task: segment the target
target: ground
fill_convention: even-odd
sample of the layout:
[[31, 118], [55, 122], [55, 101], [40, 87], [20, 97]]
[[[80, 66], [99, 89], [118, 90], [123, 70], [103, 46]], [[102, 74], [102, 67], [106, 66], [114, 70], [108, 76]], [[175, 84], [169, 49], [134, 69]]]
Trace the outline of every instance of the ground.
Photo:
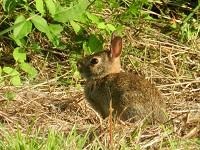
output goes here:
[[[162, 125], [150, 126], [143, 124], [143, 121], [133, 123], [118, 121], [113, 123], [110, 119], [103, 120], [92, 110], [85, 100], [83, 90], [82, 80], [73, 85], [67, 86], [58, 84], [61, 76], [52, 77], [42, 74], [42, 70], [49, 70], [53, 72], [50, 63], [40, 60], [43, 64], [40, 71], [45, 80], [35, 83], [25, 83], [22, 87], [4, 86], [0, 87], [0, 120], [2, 128], [0, 134], [1, 138], [5, 138], [5, 133], [14, 133], [19, 130], [23, 134], [28, 134], [29, 137], [35, 136], [35, 134], [47, 136], [47, 133], [51, 130], [61, 133], [68, 137], [75, 127], [77, 135], [87, 135], [87, 139], [83, 146], [86, 149], [97, 147], [101, 149], [123, 149], [127, 148], [134, 149], [138, 148], [143, 149], [147, 148], [156, 149], [160, 148], [165, 149], [198, 149], [200, 145], [200, 76], [199, 72], [200, 64], [199, 57], [200, 59], [199, 42], [188, 45], [184, 45], [171, 38], [162, 34], [158, 30], [150, 29], [135, 35], [135, 30], [127, 28], [124, 34], [123, 43], [124, 43], [122, 61], [123, 68], [127, 71], [134, 70], [143, 75], [154, 84], [158, 87], [162, 94], [166, 98], [167, 112], [169, 116], [169, 121]], [[73, 143], [69, 148], [77, 149], [77, 143]], [[62, 77], [68, 73], [66, 68], [66, 73]], [[15, 96], [11, 97], [14, 92]]]

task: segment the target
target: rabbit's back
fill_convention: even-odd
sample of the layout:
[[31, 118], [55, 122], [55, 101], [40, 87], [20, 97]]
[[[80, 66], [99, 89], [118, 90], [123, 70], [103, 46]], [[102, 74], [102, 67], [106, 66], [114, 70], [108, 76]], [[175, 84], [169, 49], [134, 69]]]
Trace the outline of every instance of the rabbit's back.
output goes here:
[[105, 118], [109, 115], [109, 111], [110, 101], [112, 101], [113, 114], [118, 116], [123, 120], [131, 119], [135, 120], [144, 119], [146, 116], [150, 122], [154, 121], [159, 122], [166, 122], [166, 117], [163, 110], [165, 108], [165, 104], [161, 95], [157, 88], [147, 80], [137, 74], [121, 72], [121, 73], [110, 74], [102, 78], [88, 81], [85, 87], [85, 94], [88, 101], [95, 110], [100, 113], [103, 118]]

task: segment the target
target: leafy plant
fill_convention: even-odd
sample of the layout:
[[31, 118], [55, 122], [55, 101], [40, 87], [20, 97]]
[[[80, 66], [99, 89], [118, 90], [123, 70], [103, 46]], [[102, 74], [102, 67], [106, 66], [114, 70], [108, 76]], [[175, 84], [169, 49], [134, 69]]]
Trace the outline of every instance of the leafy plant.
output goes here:
[[10, 67], [4, 67], [3, 70], [3, 72], [7, 74], [7, 75], [10, 79], [10, 81], [13, 85], [17, 86], [21, 85], [21, 81], [19, 72], [17, 70]]
[[14, 99], [16, 96], [16, 94], [14, 92], [10, 91], [6, 92], [5, 95], [6, 99], [10, 101]]
[[181, 40], [183, 41], [185, 40], [192, 41], [196, 39], [197, 39], [198, 36], [200, 32], [200, 30], [198, 19], [196, 19], [191, 16], [195, 15], [193, 14], [198, 11], [200, 7], [200, 2], [192, 11], [189, 15], [184, 17], [183, 20], [183, 24], [181, 26], [180, 30]]
[[[10, 67], [3, 68], [4, 73], [10, 76], [11, 83], [14, 85], [21, 85], [20, 75], [19, 70], [23, 71], [28, 74], [29, 79], [34, 79], [37, 75], [37, 70], [33, 66], [26, 62], [27, 58], [28, 47], [30, 47], [29, 38], [30, 34], [36, 30], [45, 35], [48, 39], [55, 47], [59, 47], [61, 43], [60, 38], [64, 29], [64, 27], [70, 25], [76, 34], [82, 34], [82, 31], [91, 25], [95, 25], [99, 29], [104, 30], [109, 33], [110, 33], [116, 29], [111, 23], [106, 23], [101, 19], [95, 15], [91, 14], [87, 9], [90, 3], [88, 0], [80, 0], [74, 1], [68, 6], [62, 6], [58, 0], [34, 0], [34, 5], [28, 4], [28, 2], [20, 0], [16, 1], [8, 0], [3, 0], [3, 7], [4, 11], [10, 14], [17, 9], [20, 9], [22, 13], [18, 13], [11, 17], [16, 17], [13, 26], [0, 32], [0, 35], [7, 33], [12, 30], [10, 36], [17, 46], [13, 51], [13, 57], [15, 61], [17, 66], [15, 69]], [[103, 42], [102, 36], [100, 39], [95, 35], [92, 34], [88, 39], [82, 41], [85, 53], [90, 53], [101, 49]], [[36, 43], [37, 48], [41, 48]]]
[[[43, 49], [52, 47], [53, 48], [63, 52], [67, 49], [71, 52], [67, 54], [74, 58], [70, 58], [71, 72], [77, 74], [75, 64], [77, 57], [76, 55], [80, 55], [80, 49], [83, 49], [83, 54], [89, 54], [101, 50], [103, 47], [104, 39], [114, 31], [122, 32], [125, 27], [133, 27], [146, 21], [150, 21], [153, 25], [167, 20], [164, 18], [171, 18], [170, 13], [165, 13], [165, 9], [170, 11], [171, 6], [171, 2], [163, 4], [165, 2], [159, 1], [153, 2], [146, 0], [138, 0], [130, 1], [132, 0], [121, 1], [109, 0], [105, 2], [101, 0], [96, 0], [92, 1], [86, 0], [72, 0], [68, 1], [58, 0], [35, 0], [31, 1], [23, 0], [2, 0], [3, 14], [0, 24], [3, 30], [0, 32], [0, 36], [5, 35], [11, 41], [13, 50], [11, 53], [15, 61], [15, 66], [8, 66], [19, 73], [14, 75], [19, 77], [18, 81], [22, 84], [20, 76], [25, 74], [31, 80], [37, 77], [38, 72], [30, 63], [28, 60], [30, 53], [44, 53]], [[193, 40], [198, 37], [199, 31], [198, 20], [193, 17], [198, 12], [199, 4], [187, 14], [184, 12], [177, 14], [182, 17], [182, 24], [177, 22], [170, 24], [171, 20], [168, 20], [167, 28], [170, 28], [170, 33], [175, 33], [179, 36], [181, 41], [189, 40]], [[10, 79], [13, 77], [2, 69], [1, 74], [1, 80]], [[68, 35], [70, 40], [73, 39], [72, 44], [69, 42], [63, 42], [62, 38], [66, 35]], [[42, 40], [38, 40], [34, 37], [39, 34], [42, 38]], [[182, 7], [180, 3], [187, 4], [184, 2], [174, 2]], [[107, 10], [111, 11], [105, 17], [104, 14]], [[76, 43], [79, 46], [68, 46]], [[154, 12], [153, 8], [157, 8], [158, 12]], [[152, 16], [157, 15], [158, 19]], [[176, 12], [176, 9], [170, 12]], [[46, 43], [42, 43], [43, 39]]]

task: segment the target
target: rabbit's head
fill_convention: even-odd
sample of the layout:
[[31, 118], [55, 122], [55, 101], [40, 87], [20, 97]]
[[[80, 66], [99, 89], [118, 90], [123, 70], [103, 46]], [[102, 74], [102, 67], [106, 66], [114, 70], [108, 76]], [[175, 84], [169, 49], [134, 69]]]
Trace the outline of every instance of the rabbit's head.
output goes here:
[[110, 50], [107, 50], [96, 53], [85, 57], [77, 62], [77, 66], [80, 73], [82, 77], [86, 78], [88, 80], [92, 79], [96, 79], [101, 78], [109, 74], [114, 73], [118, 73], [121, 71], [120, 56], [122, 49], [122, 38], [117, 36], [111, 39]]

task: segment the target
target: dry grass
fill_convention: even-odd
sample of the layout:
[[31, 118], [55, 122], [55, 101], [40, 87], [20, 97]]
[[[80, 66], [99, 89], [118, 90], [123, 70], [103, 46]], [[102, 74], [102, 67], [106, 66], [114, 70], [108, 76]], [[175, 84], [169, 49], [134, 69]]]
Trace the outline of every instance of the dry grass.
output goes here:
[[[101, 144], [108, 148], [119, 149], [122, 143], [127, 143], [127, 147], [135, 148], [139, 147], [143, 149], [148, 148], [173, 148], [172, 142], [179, 141], [179, 148], [183, 150], [185, 145], [190, 146], [191, 149], [198, 148], [198, 145], [194, 142], [184, 144], [180, 141], [185, 141], [200, 137], [200, 76], [199, 72], [200, 68], [200, 52], [198, 43], [189, 46], [183, 45], [172, 39], [153, 30], [146, 32], [142, 32], [137, 36], [128, 28], [127, 33], [124, 40], [126, 52], [122, 60], [126, 69], [135, 68], [136, 70], [140, 67], [141, 72], [149, 79], [156, 84], [166, 97], [166, 101], [168, 108], [168, 113], [171, 119], [167, 124], [159, 126], [147, 126], [140, 122], [135, 123], [121, 122], [112, 123], [108, 120], [102, 121], [86, 103], [84, 97], [82, 88], [61, 86], [56, 83], [60, 80], [47, 74], [50, 72], [55, 72], [54, 65], [45, 61], [40, 60], [41, 68], [39, 68], [40, 72], [40, 79], [50, 78], [49, 80], [32, 85], [28, 84], [19, 88], [8, 86], [0, 87], [0, 122], [11, 133], [19, 129], [24, 133], [28, 133], [33, 136], [39, 129], [41, 133], [47, 133], [49, 129], [54, 129], [59, 132], [63, 132], [67, 135], [76, 124], [77, 133], [86, 133], [90, 127], [91, 131], [91, 138], [85, 147], [86, 148], [95, 142], [93, 133], [95, 133]], [[5, 94], [9, 92], [13, 92], [17, 94], [13, 100], [8, 100]], [[145, 55], [138, 56], [141, 51]], [[62, 70], [69, 70], [68, 66]], [[5, 136], [0, 133], [1, 137]], [[132, 49], [134, 46], [134, 52]]]

